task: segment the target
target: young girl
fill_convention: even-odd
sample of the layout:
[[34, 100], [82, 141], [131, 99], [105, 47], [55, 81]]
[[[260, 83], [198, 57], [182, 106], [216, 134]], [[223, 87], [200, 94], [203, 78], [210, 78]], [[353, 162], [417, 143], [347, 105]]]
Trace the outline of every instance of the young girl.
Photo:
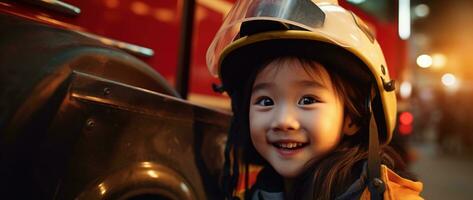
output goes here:
[[248, 0], [237, 2], [227, 17], [209, 49], [207, 56], [210, 72], [221, 79], [224, 89], [231, 96], [233, 117], [225, 153], [226, 159], [222, 181], [222, 186], [227, 199], [239, 198], [243, 199], [420, 199], [421, 183], [406, 179], [398, 175], [407, 176], [405, 166], [397, 153], [387, 146], [392, 136], [396, 114], [396, 101], [394, 83], [389, 77], [382, 52], [373, 35], [358, 17], [339, 6], [336, 0]]

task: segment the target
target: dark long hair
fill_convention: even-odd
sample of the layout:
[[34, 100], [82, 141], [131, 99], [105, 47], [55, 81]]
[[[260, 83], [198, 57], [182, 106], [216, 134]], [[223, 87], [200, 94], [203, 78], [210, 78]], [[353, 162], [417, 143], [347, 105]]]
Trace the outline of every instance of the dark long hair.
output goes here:
[[[352, 136], [344, 136], [338, 146], [330, 153], [310, 166], [306, 171], [297, 178], [295, 190], [290, 192], [285, 196], [291, 199], [332, 199], [341, 194], [357, 179], [361, 172], [362, 166], [368, 155], [368, 126], [369, 112], [364, 103], [370, 95], [369, 83], [357, 79], [343, 71], [343, 69], [330, 66], [325, 68], [328, 72], [336, 92], [342, 99], [344, 103], [344, 114], [350, 117], [355, 125], [360, 127], [357, 133]], [[232, 199], [237, 185], [241, 181], [245, 181], [246, 191], [249, 191], [248, 176], [248, 164], [258, 164], [269, 167], [268, 163], [258, 154], [250, 140], [249, 117], [249, 109], [251, 89], [257, 74], [270, 62], [283, 59], [288, 57], [278, 57], [266, 61], [252, 72], [242, 89], [233, 91], [231, 95], [233, 116], [225, 152], [225, 161], [222, 182], [223, 189], [227, 199]], [[405, 171], [406, 167], [399, 155], [391, 148], [385, 145], [381, 149], [382, 163], [395, 170]], [[310, 74], [311, 70], [316, 69], [317, 62], [313, 59], [296, 56], [291, 56], [296, 58], [302, 65], [305, 71]], [[246, 177], [242, 180], [238, 180], [242, 171]], [[245, 194], [246, 198], [251, 198], [249, 195]]]

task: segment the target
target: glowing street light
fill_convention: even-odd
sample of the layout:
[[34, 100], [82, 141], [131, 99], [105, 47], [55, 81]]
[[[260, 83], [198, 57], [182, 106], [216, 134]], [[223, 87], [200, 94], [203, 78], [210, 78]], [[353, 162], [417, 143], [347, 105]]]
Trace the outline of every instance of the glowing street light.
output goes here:
[[412, 84], [410, 82], [406, 81], [405, 81], [401, 83], [400, 88], [400, 96], [405, 99], [409, 98], [411, 96], [412, 92]]
[[410, 0], [399, 0], [398, 9], [398, 33], [401, 39], [405, 40], [409, 39], [409, 38], [411, 34], [411, 25], [410, 4]]
[[433, 54], [432, 57], [432, 67], [437, 68], [441, 68], [445, 66], [447, 62], [447, 57], [445, 55], [438, 53], [437, 54]]
[[457, 80], [455, 76], [454, 75], [450, 73], [447, 73], [443, 75], [441, 79], [443, 84], [448, 87], [452, 87], [456, 85], [457, 84]]
[[426, 17], [428, 16], [430, 12], [430, 7], [425, 4], [419, 4], [414, 7], [414, 12], [416, 16], [421, 18]]
[[422, 68], [428, 68], [432, 66], [433, 62], [433, 60], [431, 56], [424, 54], [419, 56], [418, 56], [416, 60], [418, 66]]

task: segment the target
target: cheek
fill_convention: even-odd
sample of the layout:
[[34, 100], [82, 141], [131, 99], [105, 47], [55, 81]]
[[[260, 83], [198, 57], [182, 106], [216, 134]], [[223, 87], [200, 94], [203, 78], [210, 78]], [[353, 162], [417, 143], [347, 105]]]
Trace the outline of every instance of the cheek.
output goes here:
[[249, 119], [249, 123], [250, 133], [252, 138], [256, 135], [258, 135], [262, 128], [263, 120], [261, 116], [261, 114], [259, 114], [252, 109], [250, 107]]
[[323, 144], [331, 144], [337, 142], [339, 139], [341, 134], [343, 123], [343, 111], [342, 111], [336, 107], [327, 107], [313, 112], [307, 113], [303, 118], [305, 126], [313, 139], [317, 141], [324, 141]]
[[272, 118], [271, 117], [271, 112], [269, 111], [259, 111], [255, 108], [251, 108], [250, 106], [249, 115], [249, 120], [250, 130], [253, 129], [258, 130], [267, 128], [268, 124]]
[[266, 143], [266, 134], [268, 126], [268, 122], [270, 119], [269, 115], [266, 113], [257, 112], [250, 109], [249, 122], [249, 126], [251, 139], [254, 146], [258, 149], [258, 144]]

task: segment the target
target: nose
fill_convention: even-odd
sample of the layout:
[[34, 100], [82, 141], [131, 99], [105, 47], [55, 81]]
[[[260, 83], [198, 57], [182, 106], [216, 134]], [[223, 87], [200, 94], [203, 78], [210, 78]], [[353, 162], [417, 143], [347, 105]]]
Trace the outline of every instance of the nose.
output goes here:
[[280, 106], [280, 107], [276, 109], [276, 111], [273, 116], [273, 120], [271, 124], [271, 128], [275, 131], [285, 131], [283, 132], [297, 130], [300, 128], [300, 124], [297, 117], [297, 111], [289, 106]]

